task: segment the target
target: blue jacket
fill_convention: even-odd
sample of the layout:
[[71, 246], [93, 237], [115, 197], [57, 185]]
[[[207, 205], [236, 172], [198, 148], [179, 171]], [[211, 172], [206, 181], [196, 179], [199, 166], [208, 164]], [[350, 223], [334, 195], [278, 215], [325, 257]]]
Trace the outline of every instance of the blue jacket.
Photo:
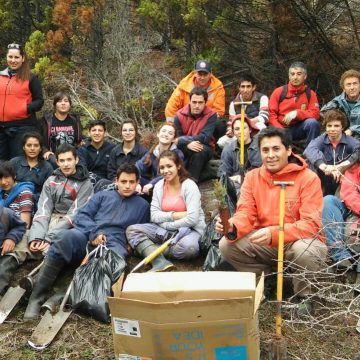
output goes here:
[[43, 185], [47, 178], [52, 175], [54, 169], [49, 162], [44, 160], [40, 160], [38, 164], [34, 167], [30, 169], [30, 167], [25, 157], [26, 156], [19, 156], [11, 159], [10, 162], [14, 168], [16, 173], [16, 177], [17, 181], [26, 182], [32, 182], [35, 187], [35, 194], [40, 195]]
[[137, 160], [141, 159], [148, 149], [139, 143], [135, 143], [134, 148], [127, 154], [124, 153], [123, 148], [123, 144], [121, 143], [115, 146], [111, 151], [108, 163], [107, 170], [107, 178], [112, 181], [114, 181], [116, 177], [116, 173], [119, 166], [126, 163], [135, 164]]
[[324, 116], [325, 112], [332, 109], [338, 109], [345, 113], [349, 122], [350, 128], [353, 132], [360, 134], [360, 101], [356, 102], [351, 108], [346, 98], [345, 91], [343, 93], [337, 96], [332, 100], [326, 104], [321, 108], [321, 116]]
[[26, 223], [19, 218], [13, 211], [0, 205], [0, 246], [2, 246], [4, 240], [9, 239], [13, 240], [16, 244], [19, 243], [25, 233], [26, 229]]
[[[218, 174], [219, 178], [223, 173], [229, 176], [240, 174], [240, 147], [238, 141], [235, 140], [227, 144], [226, 144], [222, 152], [221, 157], [220, 165], [218, 170]], [[252, 141], [249, 145], [246, 152], [245, 159], [244, 170], [249, 170], [260, 167], [262, 164], [261, 156], [259, 151], [257, 137], [254, 137]]]
[[109, 191], [102, 191], [95, 194], [84, 207], [80, 209], [74, 220], [74, 227], [86, 235], [89, 241], [93, 240], [100, 234], [106, 235], [107, 241], [106, 246], [125, 258], [128, 254], [127, 247], [127, 241], [125, 233], [126, 228], [130, 225], [141, 223], [146, 223], [150, 222], [150, 207], [147, 201], [139, 196], [135, 195], [125, 198], [120, 195], [117, 190], [111, 190]]
[[[159, 173], [158, 166], [158, 159], [160, 155], [158, 147], [156, 147], [151, 155], [151, 165], [145, 165], [145, 161], [148, 156], [149, 152], [146, 153], [141, 159], [136, 162], [136, 167], [138, 168], [140, 175], [140, 181], [141, 187], [149, 183], [153, 185], [153, 186], [162, 178]], [[184, 160], [184, 154], [175, 144], [171, 144], [170, 150], [175, 152], [179, 156], [181, 160]]]
[[111, 151], [116, 145], [106, 141], [102, 145], [99, 149], [94, 148], [90, 142], [85, 143], [84, 145], [80, 146], [77, 152], [80, 162], [87, 168], [89, 172], [96, 175], [96, 180], [103, 179], [101, 178], [107, 179], [107, 169]]
[[329, 139], [327, 134], [323, 134], [312, 140], [306, 148], [303, 154], [309, 161], [313, 168], [319, 168], [320, 165], [324, 163], [327, 164], [334, 164], [335, 159], [335, 165], [343, 161], [349, 157], [356, 149], [360, 148], [360, 141], [350, 136], [343, 134], [339, 142], [334, 150], [332, 145]]

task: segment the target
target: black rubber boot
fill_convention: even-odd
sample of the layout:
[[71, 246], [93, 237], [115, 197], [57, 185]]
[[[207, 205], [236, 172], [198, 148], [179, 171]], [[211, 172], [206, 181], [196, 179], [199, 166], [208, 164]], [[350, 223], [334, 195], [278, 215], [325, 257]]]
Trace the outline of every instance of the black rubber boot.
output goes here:
[[34, 319], [38, 317], [40, 313], [41, 304], [45, 301], [48, 291], [52, 289], [54, 283], [58, 275], [62, 269], [64, 265], [64, 261], [50, 257], [46, 257], [42, 266], [37, 276], [34, 284], [32, 293], [29, 299], [28, 305], [25, 312], [24, 317], [24, 321], [29, 321]]
[[57, 293], [56, 293], [47, 300], [41, 307], [41, 309], [49, 310], [51, 313], [55, 313], [57, 309], [65, 295], [65, 291], [61, 291]]
[[19, 266], [17, 261], [16, 258], [10, 255], [6, 255], [1, 257], [0, 258], [0, 294], [2, 294], [7, 287], [14, 274], [14, 273]]
[[[174, 268], [174, 265], [169, 261], [161, 254], [160, 254], [151, 262], [152, 268], [149, 272], [159, 272], [168, 271]], [[141, 256], [145, 258], [158, 248], [152, 241], [147, 239], [138, 244], [135, 249]]]

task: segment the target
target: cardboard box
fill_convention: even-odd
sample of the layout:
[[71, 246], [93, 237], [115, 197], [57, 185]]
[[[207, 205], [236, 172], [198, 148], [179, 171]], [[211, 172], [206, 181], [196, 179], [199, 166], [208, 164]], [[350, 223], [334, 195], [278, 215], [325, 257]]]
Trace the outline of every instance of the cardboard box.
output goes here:
[[257, 310], [263, 294], [263, 278], [256, 287], [255, 274], [234, 272], [171, 272], [167, 273], [150, 273], [130, 274], [126, 279], [121, 290], [120, 284], [114, 288], [114, 297], [108, 299], [112, 318], [112, 325], [115, 359], [190, 360], [258, 360], [260, 355]]

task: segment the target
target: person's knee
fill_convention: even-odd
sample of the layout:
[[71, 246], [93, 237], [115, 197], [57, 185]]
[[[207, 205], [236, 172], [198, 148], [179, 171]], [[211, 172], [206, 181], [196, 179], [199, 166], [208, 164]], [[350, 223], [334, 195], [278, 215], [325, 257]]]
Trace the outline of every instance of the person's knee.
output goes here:
[[317, 120], [313, 118], [309, 118], [304, 121], [304, 125], [305, 129], [312, 130], [320, 131], [320, 122]]

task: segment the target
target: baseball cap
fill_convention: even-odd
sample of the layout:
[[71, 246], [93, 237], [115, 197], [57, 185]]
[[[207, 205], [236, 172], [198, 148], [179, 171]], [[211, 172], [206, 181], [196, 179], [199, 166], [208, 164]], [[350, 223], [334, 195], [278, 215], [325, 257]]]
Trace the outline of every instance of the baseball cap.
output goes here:
[[211, 72], [211, 66], [209, 62], [205, 60], [200, 60], [196, 63], [195, 67], [195, 71], [201, 71], [209, 73]]

